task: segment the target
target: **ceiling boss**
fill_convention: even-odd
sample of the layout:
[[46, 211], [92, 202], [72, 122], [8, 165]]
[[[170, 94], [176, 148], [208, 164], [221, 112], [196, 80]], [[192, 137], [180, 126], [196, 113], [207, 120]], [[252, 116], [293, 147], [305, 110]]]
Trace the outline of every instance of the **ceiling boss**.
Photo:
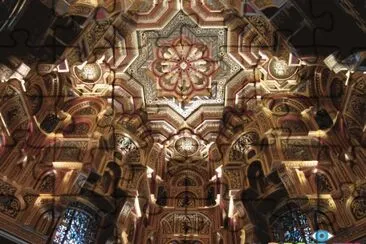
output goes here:
[[194, 96], [209, 96], [211, 93], [211, 78], [217, 69], [218, 68], [217, 61], [214, 61], [210, 56], [209, 49], [205, 45], [198, 43], [194, 43], [187, 38], [181, 36], [180, 38], [165, 46], [158, 48], [155, 61], [152, 64], [152, 69], [156, 77], [159, 96], [173, 96], [182, 102], [190, 99]]

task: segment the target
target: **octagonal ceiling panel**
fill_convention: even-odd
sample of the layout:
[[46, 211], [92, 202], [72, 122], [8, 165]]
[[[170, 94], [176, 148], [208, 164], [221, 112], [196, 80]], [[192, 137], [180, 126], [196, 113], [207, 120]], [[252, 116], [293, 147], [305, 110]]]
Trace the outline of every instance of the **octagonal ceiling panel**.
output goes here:
[[227, 31], [225, 27], [206, 28], [202, 28], [195, 23], [191, 18], [182, 12], [178, 12], [168, 24], [162, 30], [141, 30], [137, 31], [137, 35], [139, 50], [139, 55], [130, 66], [127, 70], [128, 74], [137, 82], [143, 86], [144, 93], [147, 110], [163, 106], [168, 107], [177, 113], [184, 119], [186, 119], [196, 112], [201, 106], [223, 106], [225, 98], [225, 86], [240, 70], [240, 65], [235, 62], [226, 52], [227, 38]]

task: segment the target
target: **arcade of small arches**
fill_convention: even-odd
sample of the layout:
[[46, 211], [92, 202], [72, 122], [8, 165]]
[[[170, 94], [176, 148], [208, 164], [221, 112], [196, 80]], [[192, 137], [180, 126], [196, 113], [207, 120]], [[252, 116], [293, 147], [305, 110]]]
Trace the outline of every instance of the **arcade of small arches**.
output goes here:
[[[337, 72], [323, 63], [325, 57], [313, 63], [313, 57], [301, 56], [281, 34], [274, 39], [277, 27], [260, 11], [280, 9], [273, 1], [248, 1], [247, 6], [222, 0], [210, 1], [71, 1], [64, 13], [54, 21], [78, 21], [83, 23], [80, 32], [55, 60], [46, 62], [14, 55], [0, 65], [0, 193], [0, 238], [28, 243], [120, 243], [209, 244], [288, 242], [312, 242], [311, 234], [320, 229], [334, 234], [337, 241], [365, 239], [366, 217], [366, 174], [365, 159], [366, 78], [363, 72], [344, 70]], [[42, 1], [47, 8], [50, 1]]]

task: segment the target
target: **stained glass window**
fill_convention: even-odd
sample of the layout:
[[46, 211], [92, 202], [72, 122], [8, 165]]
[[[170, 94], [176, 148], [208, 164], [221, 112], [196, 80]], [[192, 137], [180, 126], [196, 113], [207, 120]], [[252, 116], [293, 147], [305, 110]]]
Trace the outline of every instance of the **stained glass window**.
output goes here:
[[95, 242], [95, 236], [97, 228], [97, 217], [91, 214], [87, 207], [78, 205], [69, 207], [65, 212], [64, 215], [56, 229], [56, 232], [53, 241], [54, 244], [87, 244]]
[[311, 235], [312, 231], [308, 224], [307, 217], [297, 210], [295, 210], [286, 213], [277, 218], [274, 223], [272, 227], [274, 239], [279, 242], [302, 242], [311, 243]]

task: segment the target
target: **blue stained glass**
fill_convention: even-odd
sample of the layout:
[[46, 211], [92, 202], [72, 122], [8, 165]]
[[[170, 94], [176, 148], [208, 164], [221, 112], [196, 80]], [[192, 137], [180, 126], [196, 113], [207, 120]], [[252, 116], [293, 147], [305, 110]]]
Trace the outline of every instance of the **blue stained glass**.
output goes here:
[[65, 213], [62, 219], [56, 229], [56, 232], [53, 241], [54, 244], [78, 244], [93, 243], [95, 240], [96, 224], [96, 220], [88, 213], [86, 211], [72, 208], [68, 208]]
[[276, 241], [293, 242], [302, 242], [311, 243], [311, 229], [308, 224], [307, 217], [299, 211], [293, 211], [284, 214], [277, 218], [273, 226], [273, 235]]

